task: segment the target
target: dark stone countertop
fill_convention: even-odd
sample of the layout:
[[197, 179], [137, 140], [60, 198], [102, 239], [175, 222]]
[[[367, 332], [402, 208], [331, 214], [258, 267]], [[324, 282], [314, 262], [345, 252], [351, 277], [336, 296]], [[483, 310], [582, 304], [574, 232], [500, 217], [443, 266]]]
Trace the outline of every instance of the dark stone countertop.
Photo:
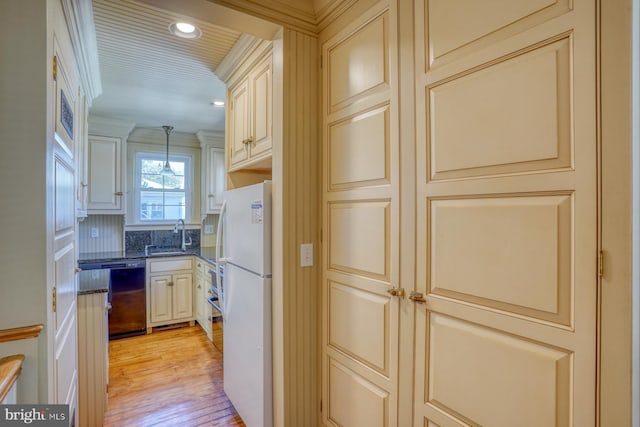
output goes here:
[[99, 269], [97, 270], [87, 270], [78, 272], [79, 278], [79, 282], [78, 295], [83, 295], [87, 294], [109, 292], [110, 276], [110, 269]]
[[181, 253], [161, 254], [156, 253], [154, 256], [145, 256], [144, 252], [136, 251], [117, 251], [107, 252], [85, 253], [80, 253], [78, 259], [78, 264], [81, 269], [82, 265], [88, 263], [96, 263], [112, 261], [127, 260], [151, 258], [164, 257], [189, 256], [196, 256], [210, 263], [215, 263], [215, 255], [216, 249], [215, 245], [210, 247], [204, 247], [189, 249]]
[[[78, 260], [78, 265], [81, 270], [83, 264], [107, 262], [112, 261], [119, 261], [150, 258], [188, 256], [196, 256], [203, 260], [215, 265], [216, 251], [216, 247], [202, 247], [198, 248], [189, 249], [184, 252], [151, 256], [147, 256], [142, 252], [127, 252], [123, 251], [88, 253], [80, 253]], [[109, 292], [110, 276], [110, 269], [96, 269], [94, 270], [83, 270], [79, 272], [79, 282], [78, 295], [105, 292]]]

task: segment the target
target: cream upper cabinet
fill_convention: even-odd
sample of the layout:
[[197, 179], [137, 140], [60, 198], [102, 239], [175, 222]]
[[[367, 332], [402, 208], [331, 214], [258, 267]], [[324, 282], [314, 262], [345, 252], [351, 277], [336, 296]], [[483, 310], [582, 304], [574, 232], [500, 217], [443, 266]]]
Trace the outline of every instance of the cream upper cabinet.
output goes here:
[[226, 186], [225, 165], [225, 158], [224, 149], [205, 144], [202, 148], [202, 175], [203, 179], [202, 188], [202, 211], [203, 215], [219, 213], [222, 203], [222, 194], [225, 190]]
[[247, 145], [249, 150], [249, 159], [255, 159], [268, 153], [270, 157], [272, 145], [272, 57], [269, 53], [253, 71], [249, 77], [251, 101], [250, 106], [251, 115], [249, 140]]
[[243, 67], [239, 67], [239, 76], [231, 78], [230, 88], [228, 94], [229, 106], [227, 142], [229, 171], [245, 169], [271, 169], [272, 129], [272, 112], [273, 108], [272, 89], [272, 57], [270, 48], [259, 61], [248, 70]]
[[164, 258], [147, 260], [147, 327], [149, 332], [152, 327], [187, 321], [193, 321], [194, 317], [193, 304], [193, 258]]
[[229, 159], [230, 169], [247, 161], [248, 155], [247, 143], [249, 140], [249, 89], [248, 79], [245, 79], [230, 90], [229, 96], [230, 102], [229, 121]]
[[92, 213], [106, 213], [113, 214], [124, 213], [122, 163], [123, 143], [121, 138], [89, 135], [89, 142], [88, 146], [89, 158], [88, 210]]

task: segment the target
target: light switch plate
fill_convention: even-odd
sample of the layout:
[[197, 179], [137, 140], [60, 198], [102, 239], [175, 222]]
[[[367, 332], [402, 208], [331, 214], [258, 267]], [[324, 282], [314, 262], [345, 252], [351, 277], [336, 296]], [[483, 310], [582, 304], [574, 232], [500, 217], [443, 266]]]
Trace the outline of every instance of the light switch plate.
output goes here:
[[204, 230], [204, 234], [213, 234], [214, 232], [214, 225], [210, 224], [205, 224]]
[[300, 267], [309, 267], [313, 266], [313, 243], [308, 243], [306, 244], [300, 244]]
[[99, 229], [96, 227], [92, 227], [91, 230], [91, 238], [98, 238], [99, 236]]

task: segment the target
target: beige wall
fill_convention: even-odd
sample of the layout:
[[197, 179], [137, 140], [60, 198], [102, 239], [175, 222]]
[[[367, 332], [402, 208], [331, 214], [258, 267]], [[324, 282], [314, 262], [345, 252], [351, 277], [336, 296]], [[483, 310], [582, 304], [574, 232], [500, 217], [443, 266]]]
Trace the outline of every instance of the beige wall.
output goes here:
[[0, 329], [41, 324], [46, 325], [39, 337], [0, 344], [0, 357], [21, 352], [26, 356], [18, 386], [18, 402], [45, 403], [53, 401], [53, 365], [54, 361], [52, 328], [53, 318], [50, 290], [54, 282], [53, 259], [53, 159], [51, 142], [53, 137], [52, 62], [55, 30], [57, 42], [71, 65], [75, 62], [60, 0], [34, 0], [26, 3], [20, 0], [0, 1], [0, 77], [3, 81], [0, 87], [0, 142], [3, 146], [3, 154], [0, 158], [0, 196], [4, 202], [0, 212], [0, 219], [3, 225], [3, 236], [0, 246], [0, 268], [3, 273], [0, 285]]
[[[91, 253], [100, 252], [119, 251], [124, 248], [123, 237], [124, 239], [124, 216], [120, 215], [90, 215], [80, 223], [78, 229], [78, 241], [79, 253]], [[91, 232], [94, 228], [98, 230], [98, 238], [91, 237]]]

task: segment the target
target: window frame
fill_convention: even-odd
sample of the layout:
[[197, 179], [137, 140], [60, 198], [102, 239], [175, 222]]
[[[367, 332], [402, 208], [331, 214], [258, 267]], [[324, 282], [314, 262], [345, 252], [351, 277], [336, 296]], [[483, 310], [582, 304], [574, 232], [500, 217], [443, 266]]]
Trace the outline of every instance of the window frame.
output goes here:
[[[132, 184], [133, 196], [133, 223], [140, 225], [166, 225], [175, 223], [178, 219], [155, 219], [147, 220], [142, 218], [141, 211], [142, 206], [141, 199], [141, 192], [147, 190], [141, 186], [141, 182], [142, 172], [141, 167], [143, 159], [150, 160], [159, 160], [163, 162], [166, 160], [166, 154], [149, 150], [140, 149], [135, 151], [133, 162], [133, 174], [134, 180]], [[169, 162], [185, 162], [184, 183], [184, 190], [163, 189], [156, 192], [163, 194], [168, 193], [185, 193], [184, 219], [185, 222], [191, 222], [191, 218], [193, 209], [193, 189], [194, 182], [193, 178], [194, 172], [194, 160], [192, 155], [184, 153], [175, 153], [169, 155]], [[165, 205], [163, 203], [163, 210]]]

